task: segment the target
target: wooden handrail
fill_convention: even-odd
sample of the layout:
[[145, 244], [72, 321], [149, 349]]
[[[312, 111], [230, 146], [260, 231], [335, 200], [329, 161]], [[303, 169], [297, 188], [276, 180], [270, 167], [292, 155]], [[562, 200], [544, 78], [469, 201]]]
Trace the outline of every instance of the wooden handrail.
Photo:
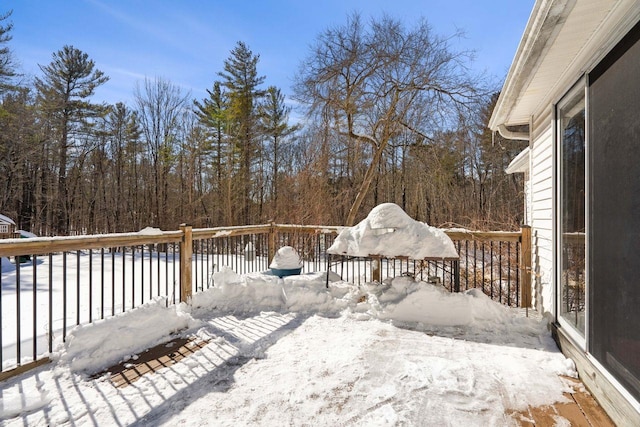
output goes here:
[[114, 234], [60, 237], [40, 237], [21, 239], [12, 239], [0, 240], [0, 256], [15, 256], [37, 254], [43, 254], [79, 250], [93, 249], [151, 244], [179, 242], [182, 236], [182, 231], [163, 231], [156, 234], [132, 233], [120, 233]]
[[491, 231], [487, 232], [483, 231], [450, 230], [449, 230], [444, 229], [445, 233], [453, 240], [466, 240], [489, 241], [495, 241], [520, 242], [521, 231], [514, 232], [502, 231]]
[[343, 227], [339, 226], [304, 225], [278, 224], [267, 224], [243, 226], [235, 226], [193, 229], [193, 239], [196, 240], [212, 238], [240, 236], [244, 235], [255, 234], [268, 233], [272, 230], [279, 232], [294, 232], [312, 234], [338, 234]]
[[[54, 237], [41, 237], [22, 239], [8, 239], [0, 240], [0, 256], [15, 256], [101, 248], [163, 243], [179, 243], [183, 235], [181, 231], [162, 231], [157, 234], [133, 233], [121, 233], [98, 235]], [[344, 227], [338, 226], [276, 224], [264, 224], [260, 225], [222, 227], [192, 229], [192, 235], [194, 240], [222, 237], [228, 237], [255, 234], [266, 234], [272, 232], [270, 231], [315, 234], [328, 234], [337, 235]], [[515, 242], [520, 240], [521, 232], [491, 231], [493, 232], [454, 230], [443, 230], [452, 240], [504, 241]]]
[[[204, 228], [194, 229], [184, 224], [177, 230], [168, 231], [152, 230], [130, 233], [122, 233], [61, 237], [43, 237], [0, 239], [0, 257], [19, 257], [27, 255], [42, 255], [108, 248], [123, 248], [123, 255], [130, 253], [135, 256], [139, 246], [169, 243], [177, 244], [172, 253], [174, 262], [179, 251], [180, 259], [180, 267], [174, 267], [174, 282], [176, 279], [176, 269], [179, 268], [180, 280], [180, 301], [187, 302], [192, 298], [194, 277], [197, 286], [197, 275], [192, 269], [197, 260], [194, 256], [194, 240], [199, 240], [251, 235], [261, 235], [261, 246], [267, 240], [268, 259], [272, 259], [278, 242], [285, 241], [307, 240], [307, 236], [312, 236], [311, 240], [324, 235], [336, 236], [346, 227], [337, 226], [280, 224], [273, 222], [266, 224], [243, 226]], [[523, 282], [520, 298], [521, 306], [527, 307], [531, 305], [531, 230], [524, 227], [520, 232], [496, 232], [470, 231], [458, 229], [444, 230], [447, 235], [456, 242], [457, 246], [469, 246], [459, 241], [498, 242], [522, 242], [518, 265]], [[571, 243], [584, 242], [584, 234], [574, 233], [564, 235], [565, 241]], [[452, 274], [456, 277], [455, 290], [460, 290], [460, 265], [454, 262]], [[290, 233], [303, 239], [280, 239], [279, 233]], [[373, 277], [379, 281], [381, 276], [380, 265], [375, 263]], [[38, 359], [24, 368], [35, 367], [49, 359]], [[13, 375], [22, 371], [21, 365], [5, 375]], [[437, 261], [455, 261], [456, 258], [436, 258]], [[158, 254], [158, 274], [155, 278], [160, 276], [160, 255]], [[333, 239], [326, 239], [322, 250], [326, 250], [326, 246]], [[153, 257], [149, 256], [149, 269], [151, 277], [151, 262]], [[373, 254], [370, 258], [379, 261], [380, 257]], [[169, 248], [158, 247], [159, 251], [172, 250]], [[408, 257], [399, 256], [393, 258], [404, 259]], [[318, 239], [318, 248], [322, 240]], [[203, 245], [198, 245], [199, 251]]]
[[265, 234], [269, 232], [270, 228], [270, 224], [264, 224], [263, 225], [235, 226], [193, 229], [192, 232], [194, 241], [195, 240], [224, 237], [229, 237], [253, 234]]

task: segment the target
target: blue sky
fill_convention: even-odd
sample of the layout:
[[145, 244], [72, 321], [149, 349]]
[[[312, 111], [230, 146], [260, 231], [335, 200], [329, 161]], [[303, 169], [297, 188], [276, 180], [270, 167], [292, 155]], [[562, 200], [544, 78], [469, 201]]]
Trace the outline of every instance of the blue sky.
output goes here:
[[28, 76], [41, 75], [38, 66], [50, 64], [53, 53], [70, 44], [86, 53], [111, 80], [97, 91], [94, 100], [112, 103], [120, 101], [132, 105], [134, 86], [146, 78], [162, 77], [190, 92], [193, 99], [206, 98], [206, 89], [211, 87], [230, 52], [239, 40], [245, 42], [253, 52], [261, 56], [257, 71], [266, 77], [265, 85], [276, 85], [287, 95], [291, 95], [291, 83], [300, 63], [310, 52], [309, 47], [324, 29], [345, 23], [349, 13], [358, 12], [366, 19], [386, 13], [411, 25], [423, 16], [439, 35], [450, 35], [457, 29], [463, 29], [467, 36], [456, 43], [458, 49], [470, 49], [476, 51], [476, 59], [472, 66], [479, 71], [485, 71], [500, 84], [509, 68], [534, 3], [530, 0], [333, 0], [322, 1], [288, 0], [251, 1], [216, 0], [2, 0], [0, 13], [14, 10], [10, 19], [14, 26], [10, 45], [23, 73]]

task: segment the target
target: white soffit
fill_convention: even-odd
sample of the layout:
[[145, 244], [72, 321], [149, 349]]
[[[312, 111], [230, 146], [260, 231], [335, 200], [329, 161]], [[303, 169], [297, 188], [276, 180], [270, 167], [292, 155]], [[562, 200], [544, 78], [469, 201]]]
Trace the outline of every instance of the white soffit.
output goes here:
[[590, 67], [594, 66], [592, 60], [601, 58], [611, 47], [612, 42], [622, 37], [621, 28], [626, 26], [625, 32], [637, 21], [640, 10], [640, 4], [634, 0], [538, 0], [535, 5], [489, 125], [494, 131], [500, 124], [513, 125], [529, 123], [531, 117], [539, 113], [551, 103], [557, 102], [558, 98]]

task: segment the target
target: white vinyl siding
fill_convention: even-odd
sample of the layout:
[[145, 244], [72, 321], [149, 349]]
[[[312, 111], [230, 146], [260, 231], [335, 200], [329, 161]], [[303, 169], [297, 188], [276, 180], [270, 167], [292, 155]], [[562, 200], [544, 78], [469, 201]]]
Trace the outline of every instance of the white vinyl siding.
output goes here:
[[551, 123], [547, 121], [546, 129], [539, 132], [533, 143], [531, 153], [531, 199], [532, 203], [531, 210], [531, 221], [533, 244], [533, 291], [535, 308], [542, 313], [547, 312], [553, 312], [554, 303], [553, 278], [553, 159], [553, 139]]
[[527, 170], [524, 174], [524, 212], [525, 216], [524, 220], [524, 224], [530, 225], [532, 221], [531, 198], [531, 185], [530, 172]]

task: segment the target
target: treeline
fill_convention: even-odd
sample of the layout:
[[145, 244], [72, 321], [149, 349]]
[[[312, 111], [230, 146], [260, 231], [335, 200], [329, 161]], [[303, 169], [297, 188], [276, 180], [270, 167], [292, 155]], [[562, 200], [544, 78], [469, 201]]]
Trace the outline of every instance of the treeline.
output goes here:
[[0, 19], [0, 212], [15, 219], [20, 228], [42, 235], [58, 235], [134, 231], [150, 226], [173, 230], [183, 221], [198, 227], [264, 223], [270, 221], [306, 224], [353, 224], [380, 202], [396, 202], [415, 218], [433, 225], [456, 224], [473, 228], [504, 229], [516, 227], [522, 217], [522, 177], [503, 172], [511, 159], [523, 148], [523, 143], [503, 140], [485, 128], [498, 95], [483, 86], [481, 77], [469, 73], [468, 53], [451, 50], [450, 39], [436, 36], [424, 20], [412, 28], [388, 17], [364, 23], [357, 14], [319, 35], [296, 75], [294, 99], [302, 106], [299, 123], [292, 123], [292, 111], [279, 87], [265, 85], [266, 77], [259, 74], [259, 56], [241, 41], [231, 51], [205, 99], [196, 100], [164, 78], [145, 79], [134, 88], [132, 105], [92, 103], [95, 89], [109, 81], [87, 54], [69, 45], [52, 54], [52, 62], [40, 66], [41, 74], [30, 81], [21, 80], [10, 46], [12, 26], [9, 13]]

